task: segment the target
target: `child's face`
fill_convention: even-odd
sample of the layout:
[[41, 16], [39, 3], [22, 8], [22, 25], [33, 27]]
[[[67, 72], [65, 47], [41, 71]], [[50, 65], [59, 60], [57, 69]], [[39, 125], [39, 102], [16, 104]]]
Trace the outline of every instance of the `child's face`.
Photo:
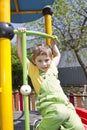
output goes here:
[[34, 62], [38, 68], [40, 70], [45, 71], [43, 72], [47, 71], [50, 66], [50, 65], [52, 61], [51, 57], [49, 56], [44, 55], [41, 55], [37, 56]]

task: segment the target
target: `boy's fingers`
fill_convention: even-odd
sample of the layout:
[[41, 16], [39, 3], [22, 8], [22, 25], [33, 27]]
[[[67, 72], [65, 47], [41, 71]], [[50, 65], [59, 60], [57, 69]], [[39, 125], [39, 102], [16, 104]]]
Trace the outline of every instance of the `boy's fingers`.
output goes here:
[[58, 38], [55, 34], [53, 37], [54, 40], [58, 40]]
[[60, 43], [60, 42], [57, 36], [55, 35], [53, 35], [53, 39], [57, 44], [58, 46]]
[[26, 30], [26, 28], [18, 28], [18, 31], [23, 32], [27, 31]]

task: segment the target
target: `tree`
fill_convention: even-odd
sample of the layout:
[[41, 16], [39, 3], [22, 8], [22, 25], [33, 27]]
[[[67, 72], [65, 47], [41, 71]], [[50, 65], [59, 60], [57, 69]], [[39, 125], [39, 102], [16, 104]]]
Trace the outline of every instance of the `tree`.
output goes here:
[[[23, 76], [22, 66], [17, 55], [17, 51], [15, 45], [12, 45], [12, 85], [13, 89], [20, 89], [21, 85], [23, 85], [23, 77], [22, 74]], [[33, 86], [29, 77], [28, 78], [28, 83], [33, 89]], [[32, 54], [28, 51], [27, 55], [30, 60], [30, 56]]]
[[[73, 52], [73, 54], [77, 59], [85, 74], [85, 75], [87, 79], [87, 66], [84, 62], [82, 57], [87, 58], [87, 52], [82, 51], [83, 49], [87, 47], [87, 34], [86, 36], [87, 30], [87, 0], [55, 0], [53, 7], [53, 15], [52, 19], [53, 27], [53, 33], [57, 35], [58, 35], [59, 38], [61, 42], [61, 44], [60, 46], [63, 51], [65, 50], [69, 50]], [[44, 22], [43, 18], [42, 18], [37, 21], [27, 24], [27, 27], [30, 27], [30, 24], [35, 31], [35, 27], [36, 29], [37, 30], [44, 31]], [[83, 54], [81, 53], [83, 52]]]
[[22, 65], [21, 65], [17, 55], [16, 47], [12, 45], [12, 85], [13, 89], [19, 89], [18, 86], [21, 86], [23, 81], [22, 78]]
[[87, 1], [85, 0], [69, 0], [71, 1], [65, 0], [55, 0], [54, 7], [54, 15], [53, 20], [54, 32], [57, 32], [59, 36], [63, 46], [61, 46], [64, 51], [64, 49], [66, 50], [70, 50], [74, 52], [75, 56], [76, 56], [78, 61], [82, 68], [86, 76], [87, 79], [87, 65], [83, 62], [83, 58], [82, 58], [83, 56], [87, 58], [87, 52], [84, 52], [82, 56], [81, 52], [82, 54], [82, 49], [85, 47], [87, 47], [87, 34], [86, 36], [87, 30], [87, 5], [86, 7]]

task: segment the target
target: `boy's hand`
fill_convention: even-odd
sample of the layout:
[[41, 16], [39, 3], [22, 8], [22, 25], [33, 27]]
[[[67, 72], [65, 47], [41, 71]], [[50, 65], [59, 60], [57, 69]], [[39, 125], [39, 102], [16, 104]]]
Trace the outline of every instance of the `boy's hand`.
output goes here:
[[26, 28], [22, 27], [17, 29], [19, 30], [17, 31], [24, 32], [26, 31]]
[[[26, 30], [26, 28], [22, 27], [21, 27], [17, 29], [19, 32], [25, 32]], [[19, 39], [23, 36], [20, 34], [18, 34], [17, 37]]]
[[56, 42], [58, 46], [60, 43], [59, 39], [58, 38], [56, 35], [53, 35], [53, 40], [55, 44]]
[[58, 37], [55, 35], [53, 35], [53, 39], [54, 41], [58, 41]]
[[53, 39], [51, 41], [51, 47], [53, 47], [56, 43], [58, 41], [58, 37], [55, 35], [53, 35]]

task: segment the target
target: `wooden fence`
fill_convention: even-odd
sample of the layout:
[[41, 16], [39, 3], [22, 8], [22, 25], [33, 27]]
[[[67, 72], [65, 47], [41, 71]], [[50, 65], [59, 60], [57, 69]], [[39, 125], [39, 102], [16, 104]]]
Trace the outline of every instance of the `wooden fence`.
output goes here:
[[[72, 104], [76, 107], [83, 108], [87, 110], [87, 94], [84, 95], [79, 92], [76, 94], [70, 93], [68, 96], [69, 99]], [[13, 105], [13, 111], [23, 111], [24, 110], [23, 103], [23, 95], [20, 93], [19, 92], [17, 89], [16, 91], [14, 91], [12, 95]], [[29, 100], [28, 104], [29, 106], [29, 110], [36, 110], [36, 97], [34, 92], [33, 92], [28, 96]]]
[[[12, 105], [13, 111], [23, 111], [24, 110], [24, 106], [23, 103], [24, 103], [23, 99], [23, 95], [21, 93], [20, 94], [18, 90], [17, 90], [13, 92], [12, 97]], [[34, 92], [33, 92], [28, 96], [29, 102], [28, 101], [29, 109], [30, 110], [36, 110], [36, 97]]]
[[72, 104], [76, 107], [83, 108], [87, 110], [87, 93], [83, 94], [82, 95], [79, 91], [77, 94], [70, 93], [68, 96], [69, 99]]

